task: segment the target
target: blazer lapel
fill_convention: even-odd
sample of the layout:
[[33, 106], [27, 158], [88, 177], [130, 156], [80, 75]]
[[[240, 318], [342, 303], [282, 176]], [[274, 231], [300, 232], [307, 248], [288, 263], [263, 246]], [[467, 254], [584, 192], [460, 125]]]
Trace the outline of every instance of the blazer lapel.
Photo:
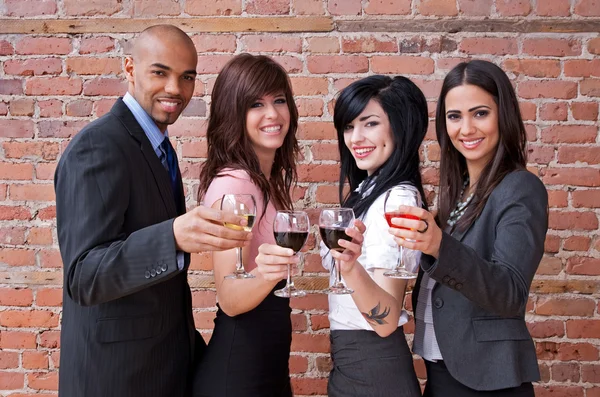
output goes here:
[[143, 130], [125, 103], [119, 98], [111, 110], [112, 113], [121, 120], [132, 137], [139, 142], [141, 151], [147, 163], [148, 167], [152, 173], [159, 189], [160, 195], [170, 217], [176, 217], [178, 213], [168, 174], [156, 154]]

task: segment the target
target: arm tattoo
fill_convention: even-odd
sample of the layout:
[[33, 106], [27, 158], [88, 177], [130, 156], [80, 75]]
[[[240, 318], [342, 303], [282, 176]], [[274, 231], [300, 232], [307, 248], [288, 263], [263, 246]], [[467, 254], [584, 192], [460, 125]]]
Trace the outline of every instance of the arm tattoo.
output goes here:
[[380, 313], [381, 307], [379, 301], [376, 306], [367, 313], [360, 312], [368, 323], [372, 325], [381, 325], [388, 323], [384, 320], [390, 312], [390, 308], [385, 306], [384, 311]]

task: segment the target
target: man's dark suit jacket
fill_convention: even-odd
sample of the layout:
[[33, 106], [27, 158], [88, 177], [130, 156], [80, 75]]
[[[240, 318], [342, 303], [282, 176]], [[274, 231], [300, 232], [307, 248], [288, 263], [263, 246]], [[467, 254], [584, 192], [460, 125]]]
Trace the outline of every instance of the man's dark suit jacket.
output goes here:
[[[91, 123], [75, 136], [61, 157], [55, 176], [58, 239], [64, 267], [64, 283], [59, 382], [60, 397], [171, 397], [184, 396], [188, 387], [195, 348], [206, 346], [194, 329], [191, 305], [191, 294], [186, 275], [190, 257], [186, 253], [184, 270], [178, 270], [172, 223], [178, 213], [168, 174], [157, 156], [144, 132], [126, 105], [119, 99], [108, 114]], [[178, 208], [186, 208], [182, 198]]]
[[523, 382], [540, 380], [535, 348], [524, 319], [530, 286], [543, 254], [548, 221], [547, 211], [548, 199], [547, 192], [541, 181], [527, 170], [513, 172], [506, 176], [491, 194], [480, 216], [466, 229], [451, 235], [443, 233], [438, 260], [428, 255], [422, 255], [421, 270], [412, 295], [413, 306], [416, 310], [420, 284], [424, 269], [437, 283], [432, 292], [432, 310], [436, 338], [445, 363], [452, 376], [461, 383], [476, 390], [494, 390], [519, 386]]

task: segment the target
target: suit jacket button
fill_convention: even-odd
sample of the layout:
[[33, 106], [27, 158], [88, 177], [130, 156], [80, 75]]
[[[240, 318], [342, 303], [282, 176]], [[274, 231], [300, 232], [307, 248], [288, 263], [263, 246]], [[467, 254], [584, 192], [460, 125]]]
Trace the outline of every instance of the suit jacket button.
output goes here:
[[443, 300], [440, 298], [436, 298], [434, 301], [434, 307], [438, 309], [442, 308], [444, 304]]
[[462, 289], [463, 285], [462, 283], [458, 283], [455, 285], [455, 289], [458, 290]]
[[165, 263], [163, 263], [161, 267], [161, 270], [164, 272], [166, 272], [168, 268], [167, 264]]
[[154, 268], [150, 270], [150, 273], [151, 277], [155, 277], [156, 275], [156, 271]]
[[448, 283], [450, 279], [450, 276], [447, 275], [442, 278], [443, 283]]
[[149, 271], [147, 269], [145, 272], [145, 278], [148, 279], [152, 276], [151, 275]]
[[451, 287], [453, 287], [456, 283], [455, 279], [451, 278], [453, 279], [451, 279], [448, 281], [448, 285]]
[[162, 273], [161, 267], [159, 265], [156, 269], [156, 274], [159, 275]]

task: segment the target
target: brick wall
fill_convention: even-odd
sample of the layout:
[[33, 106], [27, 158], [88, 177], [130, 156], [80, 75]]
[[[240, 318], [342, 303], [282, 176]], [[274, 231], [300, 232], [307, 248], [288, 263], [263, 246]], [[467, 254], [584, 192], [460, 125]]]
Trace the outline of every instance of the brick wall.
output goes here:
[[[55, 211], [52, 178], [56, 163], [71, 137], [91, 120], [107, 112], [116, 97], [126, 92], [121, 67], [134, 33], [160, 20], [177, 23], [191, 34], [200, 54], [196, 95], [181, 120], [171, 127], [188, 191], [188, 206], [194, 206], [197, 175], [206, 152], [205, 123], [211, 88], [220, 67], [236, 53], [246, 51], [270, 54], [291, 73], [301, 117], [300, 139], [303, 156], [300, 166], [300, 187], [294, 194], [300, 207], [315, 208], [336, 202], [337, 153], [331, 114], [333, 96], [353, 79], [375, 73], [408, 75], [425, 91], [432, 113], [442, 78], [459, 61], [474, 58], [488, 59], [500, 65], [514, 80], [529, 134], [530, 169], [544, 181], [550, 193], [550, 224], [545, 255], [532, 287], [526, 320], [537, 344], [543, 380], [535, 386], [539, 396], [600, 397], [600, 239], [598, 235], [600, 208], [600, 145], [598, 117], [600, 93], [600, 1], [596, 0], [116, 0], [0, 0], [0, 396], [56, 396], [59, 349], [62, 273], [55, 228]], [[324, 395], [329, 367], [327, 301], [325, 294], [292, 300], [294, 332], [291, 366], [296, 395]], [[194, 257], [191, 274], [197, 326], [208, 338], [214, 315], [215, 297], [206, 254]], [[433, 198], [438, 175], [439, 150], [432, 127], [422, 148], [424, 178]], [[305, 288], [322, 289], [327, 282], [316, 254], [309, 255], [302, 283]], [[424, 377], [423, 362], [416, 361], [419, 376]]]

